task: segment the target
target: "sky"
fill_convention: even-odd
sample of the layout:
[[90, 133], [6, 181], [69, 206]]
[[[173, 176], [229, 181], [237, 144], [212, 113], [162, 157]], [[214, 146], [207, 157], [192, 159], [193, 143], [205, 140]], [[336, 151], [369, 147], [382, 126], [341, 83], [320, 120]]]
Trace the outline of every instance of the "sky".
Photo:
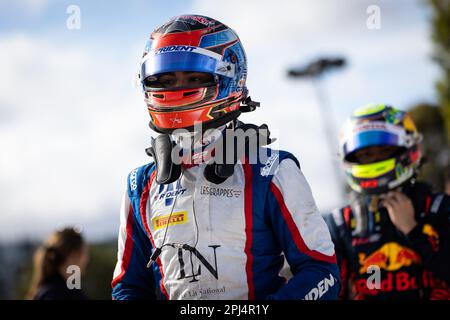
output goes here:
[[[288, 150], [296, 155], [310, 184], [319, 209], [326, 212], [347, 202], [339, 190], [340, 182], [334, 175], [336, 167], [340, 173], [337, 140], [335, 149], [328, 148], [315, 87], [311, 81], [289, 79], [286, 74], [288, 68], [302, 66], [321, 56], [343, 56], [347, 62], [346, 67], [326, 75], [318, 84], [324, 95], [336, 132], [354, 108], [370, 103], [390, 103], [404, 110], [419, 102], [435, 102], [434, 84], [439, 75], [438, 70], [431, 60], [432, 46], [429, 35], [429, 12], [422, 1], [403, 0], [391, 1], [362, 0], [222, 1], [201, 0], [181, 1], [92, 1], [0, 0], [0, 241], [42, 237], [53, 229], [69, 224], [81, 225], [89, 239], [113, 238], [118, 230], [120, 202], [128, 172], [150, 161], [144, 151], [153, 134], [148, 127], [148, 115], [140, 91], [132, 85], [146, 40], [155, 28], [173, 16], [189, 13], [210, 16], [226, 24], [237, 32], [246, 50], [249, 66], [247, 83], [252, 99], [261, 102], [261, 108], [253, 113], [244, 115], [242, 120], [259, 124], [266, 123], [278, 140], [275, 147]], [[380, 9], [380, 29], [369, 29], [366, 25], [372, 14], [366, 11], [371, 4]], [[69, 5], [76, 5], [80, 12], [79, 29], [67, 28], [73, 13]]]

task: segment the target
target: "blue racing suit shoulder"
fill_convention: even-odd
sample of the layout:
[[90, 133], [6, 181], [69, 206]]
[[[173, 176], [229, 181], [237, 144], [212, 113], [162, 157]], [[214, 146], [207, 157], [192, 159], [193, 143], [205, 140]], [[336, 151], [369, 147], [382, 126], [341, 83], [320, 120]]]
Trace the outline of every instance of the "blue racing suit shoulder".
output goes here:
[[112, 296], [114, 300], [152, 299], [156, 299], [156, 280], [154, 274], [154, 270], [146, 267], [148, 260], [153, 248], [149, 238], [146, 232], [141, 218], [140, 209], [141, 196], [149, 178], [155, 167], [153, 163], [150, 163], [132, 170], [128, 175], [126, 190], [122, 200], [120, 216], [120, 225], [118, 241], [118, 248], [117, 261], [112, 282]]
[[154, 161], [149, 163], [141, 166], [134, 169], [130, 171], [127, 177], [127, 190], [129, 198], [133, 198], [140, 197], [151, 175], [156, 167]]
[[267, 161], [254, 166], [253, 171], [260, 181], [257, 189], [267, 196], [265, 200], [254, 199], [254, 207], [258, 207], [257, 202], [265, 203], [263, 210], [267, 220], [273, 231], [273, 235], [277, 244], [285, 255], [293, 275], [289, 282], [281, 286], [275, 293], [270, 294], [265, 298], [272, 299], [336, 299], [340, 290], [339, 271], [337, 266], [333, 243], [326, 224], [317, 208], [308, 183], [301, 170], [300, 163], [294, 155], [287, 151], [269, 149]]

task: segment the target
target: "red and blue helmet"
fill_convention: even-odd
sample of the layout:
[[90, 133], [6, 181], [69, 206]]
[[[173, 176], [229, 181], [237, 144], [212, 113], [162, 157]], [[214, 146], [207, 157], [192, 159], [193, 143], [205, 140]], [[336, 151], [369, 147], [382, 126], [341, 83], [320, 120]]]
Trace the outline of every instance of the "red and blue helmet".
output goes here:
[[[194, 15], [185, 15], [175, 17], [155, 30], [148, 41], [142, 59], [140, 73], [140, 79], [149, 113], [151, 118], [150, 127], [157, 132], [170, 133], [179, 128], [192, 130], [195, 124], [201, 123], [203, 129], [218, 127], [238, 117], [241, 112], [241, 102], [247, 98], [246, 78], [247, 74], [247, 65], [245, 51], [236, 33], [225, 25], [218, 21], [204, 16]], [[162, 74], [179, 71], [207, 73], [211, 75], [211, 82], [194, 87], [184, 87], [164, 88], [152, 86], [148, 79], [154, 79]]]
[[[418, 131], [411, 117], [405, 112], [384, 104], [371, 104], [356, 110], [342, 132], [340, 139], [340, 154], [342, 158], [348, 183], [353, 190], [359, 193], [372, 194], [381, 194], [397, 188], [415, 176], [420, 165], [422, 157], [420, 147], [421, 135]], [[357, 151], [374, 146], [389, 146], [397, 150], [389, 158], [369, 163], [358, 163], [354, 156]]]

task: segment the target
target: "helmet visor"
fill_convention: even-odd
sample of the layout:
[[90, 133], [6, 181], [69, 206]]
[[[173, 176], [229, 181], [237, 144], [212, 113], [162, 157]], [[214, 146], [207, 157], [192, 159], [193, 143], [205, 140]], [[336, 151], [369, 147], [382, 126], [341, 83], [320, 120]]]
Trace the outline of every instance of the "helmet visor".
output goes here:
[[407, 147], [409, 146], [404, 130], [390, 124], [371, 122], [373, 123], [368, 123], [362, 124], [351, 129], [347, 134], [342, 146], [343, 156], [347, 159], [353, 152], [366, 148], [376, 146], [384, 146]]
[[196, 47], [190, 46], [179, 46], [172, 46], [160, 48], [153, 52], [151, 52], [144, 57], [141, 67], [141, 80], [145, 79], [150, 76], [154, 76], [162, 73], [171, 72], [182, 71], [201, 72], [220, 75], [228, 77], [234, 77], [234, 64], [229, 63], [221, 60], [221, 56], [211, 51]]
[[395, 134], [389, 132], [377, 131], [369, 131], [367, 132], [363, 132], [355, 135], [344, 144], [344, 150], [346, 154], [348, 154], [363, 148], [374, 146], [385, 146], [383, 145], [392, 146], [399, 146], [399, 136]]

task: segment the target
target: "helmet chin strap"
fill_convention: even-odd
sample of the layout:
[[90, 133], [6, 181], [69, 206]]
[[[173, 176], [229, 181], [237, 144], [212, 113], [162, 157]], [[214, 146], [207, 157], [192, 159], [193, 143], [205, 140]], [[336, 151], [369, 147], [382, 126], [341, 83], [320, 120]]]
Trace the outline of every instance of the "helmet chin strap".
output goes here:
[[[235, 165], [243, 156], [247, 155], [250, 148], [249, 146], [252, 141], [257, 143], [258, 148], [271, 143], [276, 140], [270, 138], [270, 132], [265, 124], [258, 126], [251, 124], [245, 124], [237, 120], [230, 123], [208, 133], [208, 129], [202, 136], [196, 136], [197, 133], [167, 134], [161, 134], [156, 137], [151, 139], [151, 146], [146, 149], [146, 153], [154, 159], [156, 167], [156, 175], [155, 179], [158, 184], [169, 184], [179, 179], [182, 171], [182, 163], [179, 158], [174, 163], [174, 155], [179, 155], [184, 152], [192, 153], [199, 149], [202, 153], [204, 147], [212, 149], [211, 153], [214, 152], [214, 158], [208, 159], [204, 172], [205, 179], [216, 184], [222, 183], [228, 178], [233, 175]], [[243, 133], [244, 143], [238, 144], [235, 143], [235, 133], [238, 129]], [[230, 144], [232, 147], [233, 156], [230, 162], [226, 152]], [[231, 143], [227, 143], [228, 139], [233, 139]]]
[[[363, 194], [355, 192], [351, 192], [351, 206], [355, 221], [355, 229], [352, 231], [354, 236], [361, 237], [365, 237], [374, 231], [369, 229], [368, 220], [368, 215], [381, 209], [381, 202], [387, 192], [385, 193], [368, 195], [370, 194]], [[395, 189], [399, 189], [409, 197], [414, 200], [414, 203], [425, 203], [424, 196], [426, 193], [424, 190], [421, 184], [416, 184], [416, 175], [414, 175]], [[416, 191], [420, 189], [420, 193]]]

